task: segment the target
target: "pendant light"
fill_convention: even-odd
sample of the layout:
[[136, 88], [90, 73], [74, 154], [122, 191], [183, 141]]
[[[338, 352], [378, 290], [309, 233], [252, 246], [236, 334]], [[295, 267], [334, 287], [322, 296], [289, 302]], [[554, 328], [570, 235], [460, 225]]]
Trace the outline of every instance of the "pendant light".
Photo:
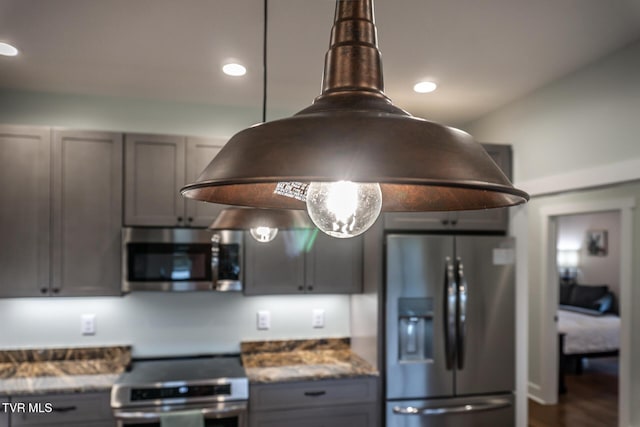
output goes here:
[[496, 208], [516, 205], [528, 201], [528, 194], [514, 187], [478, 142], [463, 131], [413, 116], [394, 105], [384, 93], [380, 51], [377, 46], [372, 0], [337, 0], [329, 50], [326, 55], [322, 92], [311, 105], [291, 117], [255, 125], [234, 135], [195, 182], [184, 187], [181, 192], [186, 197], [209, 202], [266, 208], [307, 209], [312, 220], [321, 230], [336, 237], [351, 237], [363, 232], [372, 225], [381, 211], [451, 211]]
[[251, 235], [256, 241], [265, 243], [273, 240], [276, 236], [279, 229], [294, 229], [311, 228], [312, 226], [305, 212], [298, 210], [274, 209], [244, 208], [237, 208], [231, 207], [223, 210], [209, 227], [210, 229], [219, 230], [249, 230]]

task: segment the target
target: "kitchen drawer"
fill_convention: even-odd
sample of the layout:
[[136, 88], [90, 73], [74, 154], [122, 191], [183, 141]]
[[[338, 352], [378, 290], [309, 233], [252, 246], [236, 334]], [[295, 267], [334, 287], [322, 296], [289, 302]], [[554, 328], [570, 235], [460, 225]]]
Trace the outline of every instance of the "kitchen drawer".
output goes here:
[[309, 408], [321, 406], [342, 405], [356, 403], [376, 402], [378, 377], [368, 377], [364, 378], [355, 378], [285, 383], [265, 384], [250, 385], [250, 411], [256, 411], [293, 408]]
[[[13, 398], [13, 402], [24, 402], [27, 408], [42, 408], [42, 413], [28, 411], [24, 413], [15, 413], [11, 415], [11, 426], [61, 426], [79, 423], [85, 426], [115, 426], [115, 421], [112, 415], [110, 404], [110, 393], [79, 393], [77, 394], [54, 394]], [[52, 412], [46, 412], [47, 404], [51, 404]]]
[[301, 409], [270, 411], [251, 413], [250, 418], [250, 427], [280, 427], [284, 426], [307, 427], [329, 426], [334, 427], [378, 427], [380, 424], [380, 408], [374, 403], [367, 403], [365, 404], [356, 404], [306, 409]]

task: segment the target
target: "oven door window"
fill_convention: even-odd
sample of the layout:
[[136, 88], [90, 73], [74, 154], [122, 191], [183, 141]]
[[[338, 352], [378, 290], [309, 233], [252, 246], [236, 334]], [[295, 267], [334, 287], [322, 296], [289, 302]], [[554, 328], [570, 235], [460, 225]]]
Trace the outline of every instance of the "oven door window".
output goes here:
[[211, 264], [211, 244], [181, 244], [159, 243], [129, 243], [127, 247], [128, 261], [128, 281], [160, 281], [164, 282], [187, 281], [212, 281]]

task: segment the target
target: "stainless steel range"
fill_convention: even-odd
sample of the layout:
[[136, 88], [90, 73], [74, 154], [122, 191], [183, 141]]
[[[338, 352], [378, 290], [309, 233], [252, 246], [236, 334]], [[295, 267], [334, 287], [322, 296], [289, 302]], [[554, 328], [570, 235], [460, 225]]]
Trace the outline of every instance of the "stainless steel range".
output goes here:
[[163, 417], [189, 412], [192, 416], [201, 413], [205, 427], [247, 427], [248, 380], [238, 356], [216, 356], [179, 359], [148, 360], [134, 362], [130, 371], [124, 374], [112, 388], [111, 397], [111, 405], [119, 427], [148, 427], [159, 426]]

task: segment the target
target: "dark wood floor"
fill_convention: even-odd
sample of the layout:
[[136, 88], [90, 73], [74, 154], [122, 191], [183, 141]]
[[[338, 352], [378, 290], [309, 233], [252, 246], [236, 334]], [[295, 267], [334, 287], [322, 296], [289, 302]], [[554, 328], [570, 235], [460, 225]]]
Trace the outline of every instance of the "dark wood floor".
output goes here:
[[533, 401], [529, 400], [529, 427], [616, 427], [618, 423], [618, 358], [606, 358], [601, 359], [592, 359], [586, 364], [582, 375], [567, 374], [566, 381], [568, 392], [560, 396], [558, 405], [541, 405]]

